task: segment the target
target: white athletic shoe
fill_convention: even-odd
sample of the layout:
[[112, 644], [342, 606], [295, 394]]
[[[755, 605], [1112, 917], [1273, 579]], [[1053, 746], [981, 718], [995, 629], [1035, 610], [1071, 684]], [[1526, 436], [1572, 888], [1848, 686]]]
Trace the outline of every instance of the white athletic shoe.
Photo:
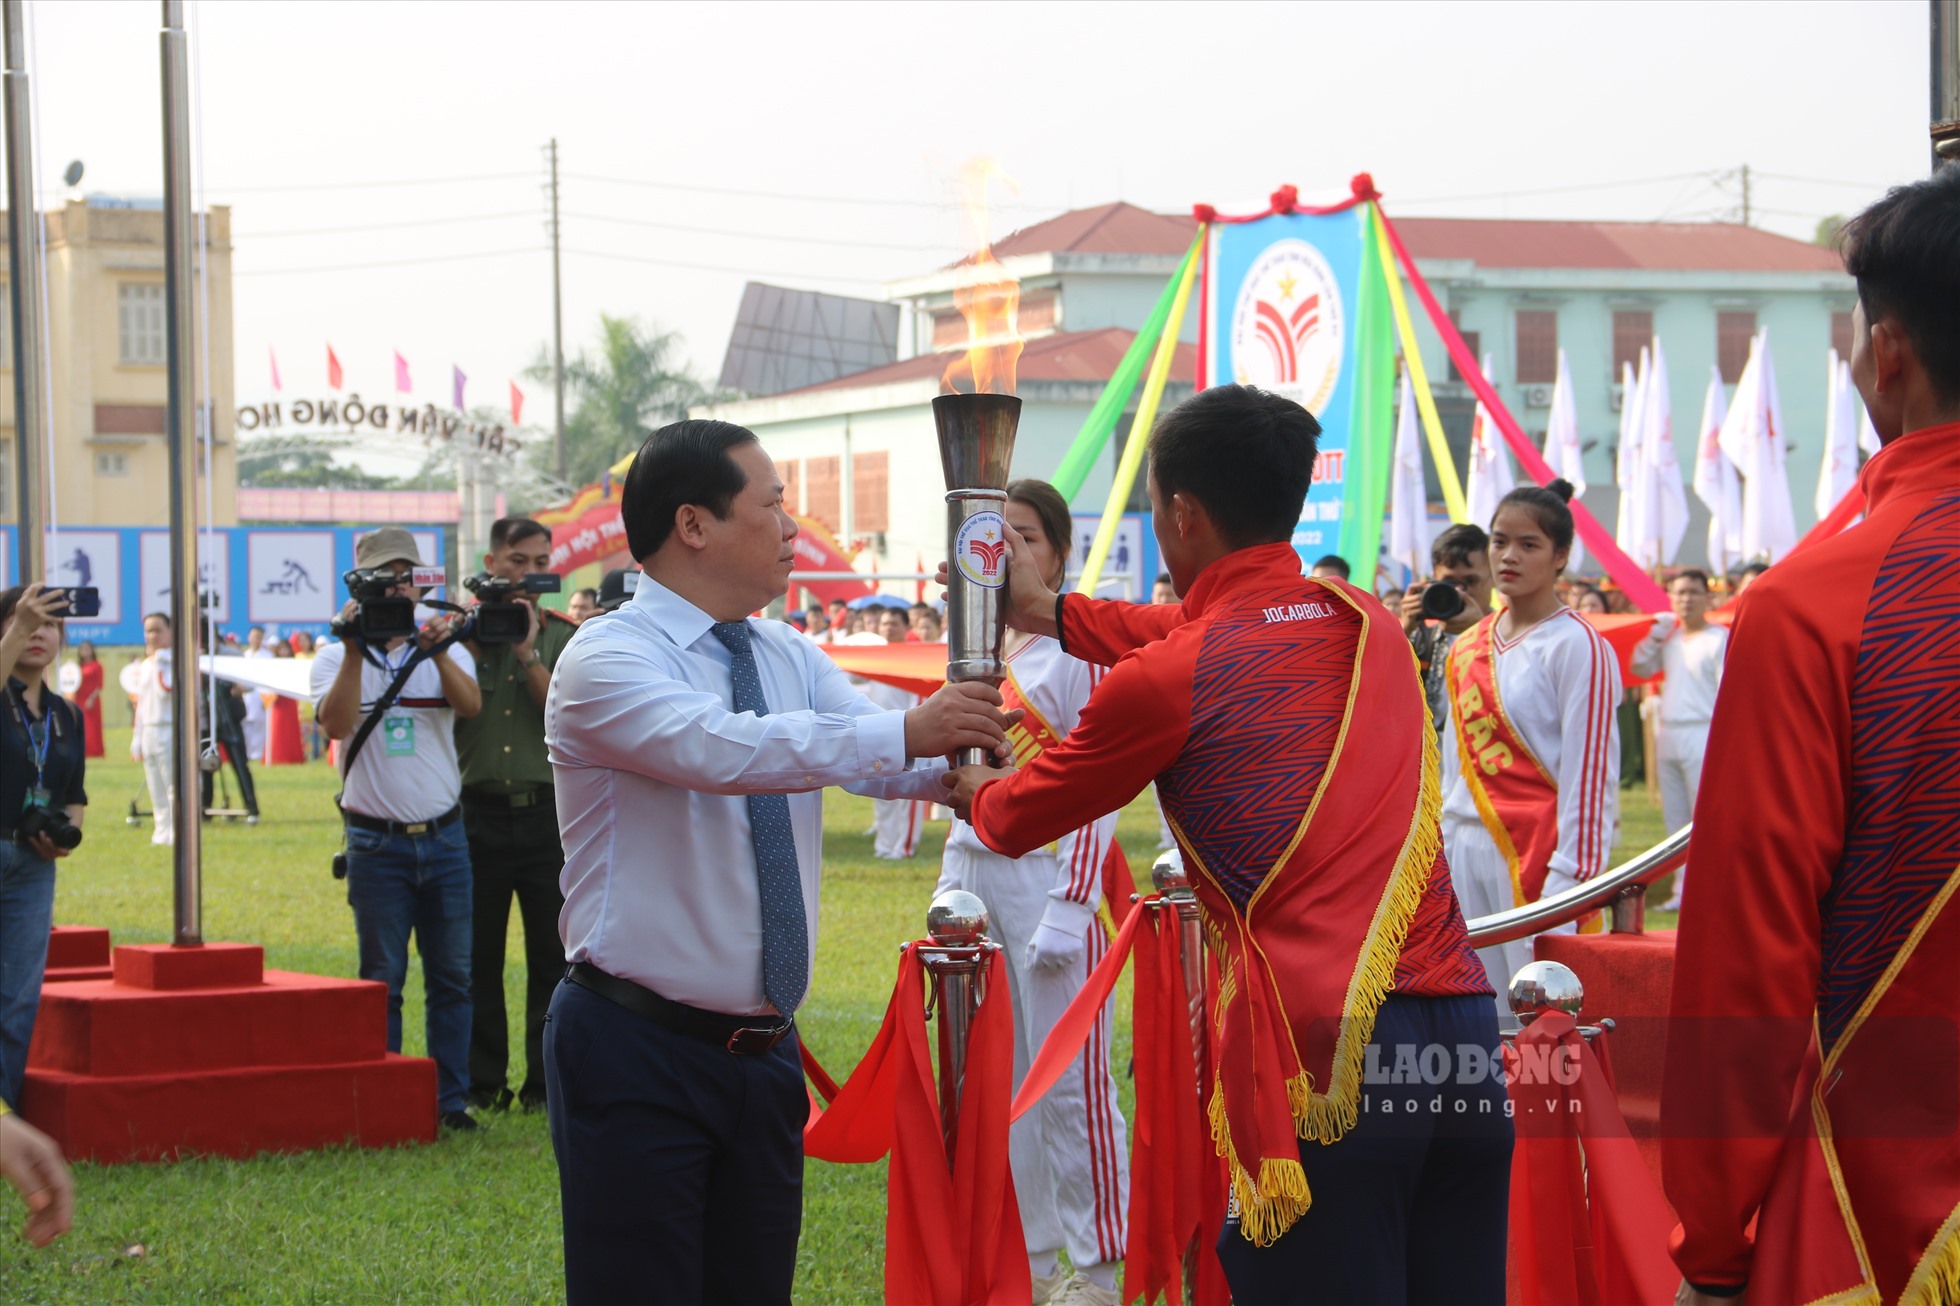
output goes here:
[[1071, 1278], [1060, 1294], [1052, 1299], [1057, 1306], [1121, 1306], [1117, 1290], [1104, 1288], [1088, 1278], [1078, 1274]]
[[1071, 1280], [1071, 1272], [1058, 1267], [1056, 1273], [1046, 1276], [1033, 1276], [1032, 1281], [1032, 1306], [1047, 1306], [1058, 1299]]

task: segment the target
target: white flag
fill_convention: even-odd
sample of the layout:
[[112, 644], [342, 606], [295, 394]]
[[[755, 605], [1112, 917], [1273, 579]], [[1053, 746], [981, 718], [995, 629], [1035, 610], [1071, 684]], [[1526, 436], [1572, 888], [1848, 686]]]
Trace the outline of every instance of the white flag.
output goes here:
[[1841, 360], [1839, 378], [1839, 388], [1853, 396], [1852, 400], [1859, 426], [1858, 446], [1867, 456], [1874, 455], [1881, 449], [1881, 443], [1867, 409], [1852, 380], [1849, 360]]
[[1826, 425], [1821, 467], [1814, 502], [1816, 515], [1820, 519], [1826, 516], [1855, 484], [1858, 471], [1858, 434], [1857, 411], [1863, 406], [1856, 392], [1849, 384], [1848, 371], [1833, 348], [1828, 353]]
[[1425, 482], [1413, 391], [1409, 373], [1403, 372], [1392, 472], [1387, 548], [1390, 559], [1409, 569], [1412, 579], [1422, 579], [1430, 573], [1430, 539]]
[[1797, 538], [1789, 487], [1783, 423], [1766, 329], [1758, 334], [1719, 439], [1723, 450], [1735, 462], [1744, 480], [1742, 546], [1745, 560], [1777, 561], [1794, 547]]
[[[1510, 456], [1495, 425], [1483, 403], [1479, 400], [1474, 412], [1468, 456], [1469, 462], [1465, 493], [1467, 513], [1470, 521], [1487, 528], [1493, 519], [1497, 504], [1516, 484]], [[1490, 355], [1483, 359], [1483, 374], [1487, 379], [1492, 371]]]
[[1704, 403], [1698, 437], [1693, 489], [1710, 513], [1706, 556], [1711, 570], [1722, 575], [1743, 561], [1741, 532], [1742, 516], [1741, 484], [1736, 467], [1721, 447], [1720, 434], [1728, 408], [1719, 368], [1711, 363], [1711, 376]]
[[1615, 532], [1616, 542], [1624, 553], [1636, 560], [1640, 555], [1646, 507], [1639, 494], [1639, 451], [1645, 428], [1641, 414], [1650, 366], [1649, 350], [1642, 348], [1637, 374], [1630, 366], [1623, 364], [1623, 377], [1620, 440], [1616, 458], [1616, 480], [1620, 491]]
[[[1575, 498], [1587, 489], [1575, 398], [1566, 353], [1559, 349], [1556, 379], [1549, 414], [1543, 454], [1552, 471], [1573, 485]], [[1583, 543], [1575, 536], [1567, 567], [1568, 573], [1576, 573], [1585, 559]]]
[[1641, 524], [1645, 550], [1639, 557], [1646, 568], [1674, 562], [1688, 522], [1688, 504], [1671, 426], [1671, 395], [1664, 351], [1660, 339], [1655, 337], [1652, 348], [1652, 361], [1642, 400], [1639, 478], [1646, 512]]

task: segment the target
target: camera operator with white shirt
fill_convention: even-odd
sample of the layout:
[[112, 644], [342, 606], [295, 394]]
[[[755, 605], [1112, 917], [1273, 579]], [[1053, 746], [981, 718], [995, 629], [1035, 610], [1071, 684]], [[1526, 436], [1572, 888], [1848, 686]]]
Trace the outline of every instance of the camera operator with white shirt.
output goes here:
[[[1692, 820], [1716, 697], [1720, 687], [1729, 638], [1729, 629], [1709, 622], [1710, 586], [1705, 572], [1688, 568], [1676, 574], [1667, 584], [1671, 612], [1658, 615], [1648, 635], [1634, 648], [1630, 661], [1634, 675], [1643, 678], [1664, 674], [1657, 705], [1656, 754], [1665, 825], [1670, 836]], [[1686, 867], [1676, 874], [1671, 894], [1662, 910], [1679, 911], [1686, 877]]]
[[[471, 1015], [472, 875], [460, 803], [461, 784], [453, 721], [477, 715], [483, 705], [473, 658], [453, 637], [460, 618], [438, 615], [413, 634], [369, 642], [359, 635], [362, 600], [350, 600], [334, 624], [340, 643], [322, 646], [312, 664], [311, 681], [319, 724], [340, 744], [345, 786], [341, 801], [348, 848], [343, 865], [359, 943], [359, 977], [388, 985], [387, 1046], [392, 1053], [401, 1051], [401, 1013], [411, 931], [424, 968], [428, 1053], [437, 1064], [439, 1117], [443, 1128], [466, 1131], [478, 1127], [466, 1111]], [[413, 537], [401, 527], [384, 527], [362, 538], [356, 550], [357, 569], [391, 571], [395, 581], [381, 602], [417, 599], [413, 569], [421, 565]]]

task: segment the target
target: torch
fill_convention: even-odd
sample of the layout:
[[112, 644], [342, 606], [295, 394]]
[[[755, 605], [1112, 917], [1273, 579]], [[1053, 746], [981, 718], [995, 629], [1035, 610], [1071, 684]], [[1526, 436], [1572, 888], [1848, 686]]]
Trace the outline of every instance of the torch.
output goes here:
[[[1005, 677], [1002, 649], [1005, 628], [1006, 526], [1003, 514], [1010, 465], [1022, 401], [1016, 396], [990, 393], [958, 393], [935, 396], [932, 406], [946, 486], [948, 568], [947, 681], [983, 681], [998, 688]], [[957, 761], [962, 765], [991, 763], [987, 750], [972, 747], [960, 750]]]

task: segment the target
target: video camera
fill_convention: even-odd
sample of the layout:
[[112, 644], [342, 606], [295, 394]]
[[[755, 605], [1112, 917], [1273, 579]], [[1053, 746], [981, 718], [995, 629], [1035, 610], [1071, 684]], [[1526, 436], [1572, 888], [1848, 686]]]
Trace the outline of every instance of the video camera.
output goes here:
[[[353, 621], [345, 627], [337, 619], [332, 632], [343, 639], [351, 635], [367, 644], [384, 643], [394, 639], [412, 637], [417, 631], [414, 598], [397, 596], [392, 593], [399, 582], [394, 566], [349, 569], [342, 577], [350, 596], [359, 605]], [[413, 585], [424, 588], [444, 584], [443, 569], [415, 567], [411, 579]]]
[[467, 578], [463, 584], [480, 600], [471, 613], [473, 619], [469, 637], [483, 644], [521, 644], [529, 634], [532, 617], [528, 606], [513, 599], [516, 594], [534, 595], [560, 592], [562, 579], [553, 573], [531, 573], [518, 580], [494, 577], [485, 572]]

